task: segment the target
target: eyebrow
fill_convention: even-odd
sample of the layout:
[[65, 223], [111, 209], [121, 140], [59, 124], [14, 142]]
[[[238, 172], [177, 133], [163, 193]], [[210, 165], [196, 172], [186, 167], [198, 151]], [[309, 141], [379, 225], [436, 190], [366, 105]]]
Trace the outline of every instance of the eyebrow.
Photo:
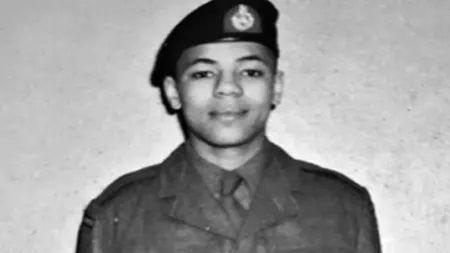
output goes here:
[[[188, 62], [185, 68], [188, 68], [194, 65], [203, 63], [204, 64], [210, 64], [214, 65], [218, 62], [214, 60], [209, 58], [202, 58], [200, 57]], [[265, 64], [270, 64], [264, 58], [258, 55], [247, 55], [249, 56], [244, 56], [237, 59], [237, 62], [253, 61], [257, 61], [261, 62]]]
[[251, 61], [257, 61], [267, 64], [269, 63], [262, 57], [257, 55], [250, 55], [242, 57], [237, 60], [238, 62]]
[[217, 62], [211, 59], [207, 58], [197, 58], [193, 60], [188, 62], [188, 64], [186, 64], [186, 67], [189, 67], [200, 63], [207, 64], [216, 64]]

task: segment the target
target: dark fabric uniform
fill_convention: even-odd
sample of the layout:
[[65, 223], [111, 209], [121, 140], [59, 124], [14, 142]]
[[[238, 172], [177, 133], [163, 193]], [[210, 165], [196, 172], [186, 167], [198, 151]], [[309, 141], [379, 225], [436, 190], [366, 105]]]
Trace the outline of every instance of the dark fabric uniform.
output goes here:
[[187, 252], [196, 253], [241, 252], [264, 253], [298, 252], [307, 253], [376, 253], [381, 252], [376, 220], [372, 203], [367, 190], [349, 179], [335, 172], [292, 158], [276, 145], [269, 143], [267, 160], [264, 165], [259, 182], [246, 218], [238, 235], [233, 231], [223, 210], [190, 161], [185, 144], [180, 146], [161, 164], [146, 168], [121, 177], [111, 185], [97, 198], [92, 201], [86, 210], [79, 232], [77, 253], [164, 253]]

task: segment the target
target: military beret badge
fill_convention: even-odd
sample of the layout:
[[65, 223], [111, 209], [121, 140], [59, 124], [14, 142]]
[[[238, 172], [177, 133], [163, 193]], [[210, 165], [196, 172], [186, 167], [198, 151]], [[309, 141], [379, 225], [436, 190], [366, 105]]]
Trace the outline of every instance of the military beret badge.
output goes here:
[[224, 17], [224, 32], [229, 33], [262, 33], [260, 16], [258, 14], [253, 8], [247, 5], [243, 4], [238, 4], [229, 10], [227, 14]]

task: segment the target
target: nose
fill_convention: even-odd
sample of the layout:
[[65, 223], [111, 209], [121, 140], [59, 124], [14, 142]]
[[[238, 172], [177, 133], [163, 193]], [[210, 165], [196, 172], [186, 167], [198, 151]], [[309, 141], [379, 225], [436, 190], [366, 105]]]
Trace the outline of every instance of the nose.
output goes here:
[[243, 94], [243, 90], [237, 78], [235, 78], [234, 74], [221, 74], [219, 79], [217, 81], [214, 91], [214, 96], [217, 97], [224, 97], [228, 96], [237, 97], [241, 96]]

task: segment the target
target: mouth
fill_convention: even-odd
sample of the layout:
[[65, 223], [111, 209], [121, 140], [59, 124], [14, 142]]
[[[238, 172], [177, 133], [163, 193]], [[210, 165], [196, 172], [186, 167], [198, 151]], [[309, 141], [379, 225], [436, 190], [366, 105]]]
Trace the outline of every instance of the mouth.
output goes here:
[[240, 119], [244, 117], [248, 114], [248, 110], [242, 109], [244, 110], [226, 110], [222, 111], [218, 110], [211, 111], [209, 114], [212, 119], [216, 119], [224, 121], [232, 121]]

